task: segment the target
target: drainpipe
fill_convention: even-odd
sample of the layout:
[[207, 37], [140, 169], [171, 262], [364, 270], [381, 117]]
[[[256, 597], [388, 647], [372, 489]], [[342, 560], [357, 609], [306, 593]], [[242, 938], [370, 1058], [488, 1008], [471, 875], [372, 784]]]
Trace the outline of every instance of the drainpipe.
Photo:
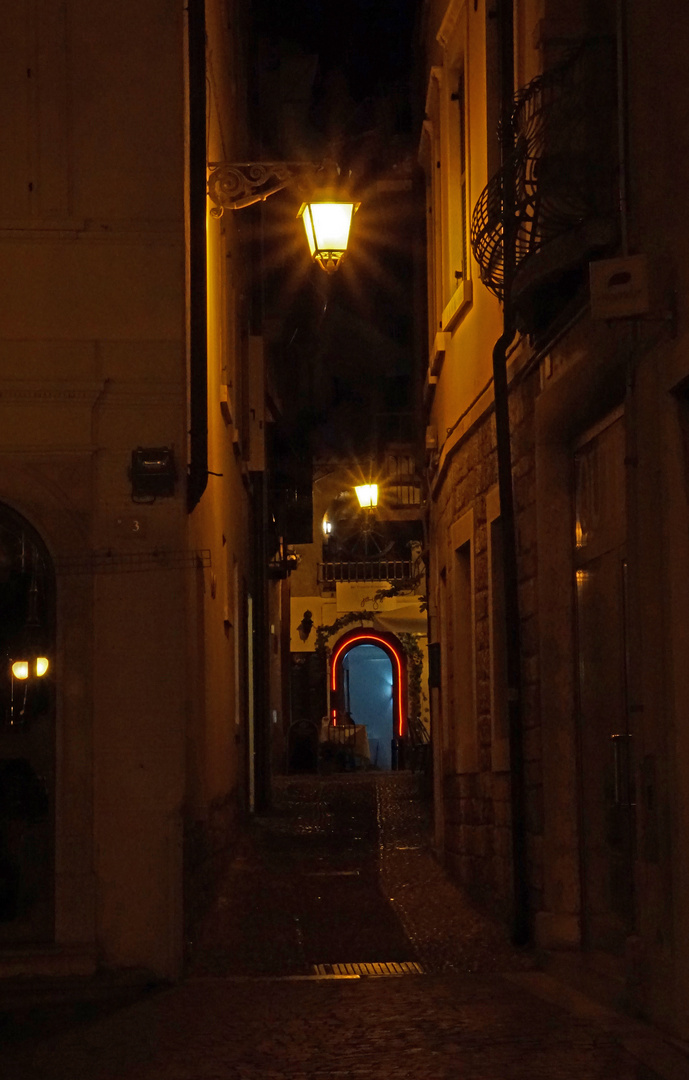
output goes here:
[[205, 0], [188, 0], [188, 79], [189, 167], [188, 188], [189, 210], [189, 347], [190, 354], [189, 423], [189, 453], [187, 495], [187, 509], [190, 514], [200, 501], [208, 481], [207, 351], [206, 187], [207, 183], [206, 141], [206, 55]]
[[493, 348], [494, 395], [500, 512], [503, 547], [503, 563], [509, 743], [510, 753], [513, 891], [512, 937], [515, 944], [524, 945], [529, 939], [529, 905], [526, 848], [526, 829], [521, 680], [521, 635], [520, 631], [516, 533], [514, 507], [507, 371], [507, 350], [516, 333], [511, 297], [515, 255], [515, 179], [513, 165], [514, 140], [511, 124], [514, 102], [514, 19], [513, 0], [497, 0], [496, 9], [500, 51], [501, 97], [501, 155], [503, 175], [502, 221], [504, 253], [504, 287], [503, 332]]

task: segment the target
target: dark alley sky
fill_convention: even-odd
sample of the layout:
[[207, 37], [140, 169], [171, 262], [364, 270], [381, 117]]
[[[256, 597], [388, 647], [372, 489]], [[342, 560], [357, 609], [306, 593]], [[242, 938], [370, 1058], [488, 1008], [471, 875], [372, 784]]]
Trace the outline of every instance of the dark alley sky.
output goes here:
[[[298, 46], [300, 52], [318, 56], [318, 70], [313, 72], [310, 108], [302, 114], [310, 142], [279, 145], [280, 152], [299, 158], [332, 147], [341, 167], [352, 170], [358, 197], [362, 199], [353, 245], [345, 266], [332, 280], [320, 280], [321, 270], [302, 281], [294, 274], [275, 277], [286, 321], [284, 371], [312, 369], [308, 402], [300, 382], [298, 430], [302, 433], [314, 418], [323, 441], [351, 452], [376, 436], [376, 415], [408, 409], [413, 356], [412, 235], [409, 206], [376, 197], [375, 184], [379, 174], [405, 165], [414, 149], [410, 97], [415, 25], [420, 0], [253, 0], [254, 28], [261, 39]], [[294, 380], [280, 390], [285, 400], [292, 393]], [[298, 288], [301, 298], [287, 295]]]
[[299, 42], [308, 51], [318, 53], [321, 61], [321, 74], [325, 76], [332, 68], [343, 67], [348, 79], [350, 93], [356, 102], [374, 94], [379, 84], [405, 80], [409, 75], [413, 28], [420, 0], [301, 0], [255, 0], [255, 11], [258, 27], [265, 34]]

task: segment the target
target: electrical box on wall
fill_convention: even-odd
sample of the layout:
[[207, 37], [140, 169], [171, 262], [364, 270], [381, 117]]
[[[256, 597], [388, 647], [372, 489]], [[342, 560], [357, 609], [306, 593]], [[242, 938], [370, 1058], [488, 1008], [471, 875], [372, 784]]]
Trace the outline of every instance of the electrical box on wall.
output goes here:
[[143, 448], [139, 447], [131, 453], [131, 467], [129, 471], [132, 488], [132, 498], [137, 499], [150, 499], [174, 496], [176, 473], [173, 450], [169, 447]]
[[629, 318], [646, 314], [649, 310], [648, 270], [645, 254], [596, 261], [589, 264], [591, 314], [593, 318], [608, 320], [620, 318]]

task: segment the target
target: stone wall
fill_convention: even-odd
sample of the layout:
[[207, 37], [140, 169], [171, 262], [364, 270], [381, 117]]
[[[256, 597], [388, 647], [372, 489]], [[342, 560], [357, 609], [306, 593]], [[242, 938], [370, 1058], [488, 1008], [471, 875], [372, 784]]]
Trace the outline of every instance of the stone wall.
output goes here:
[[[438, 573], [453, 524], [471, 508], [474, 514], [473, 553], [473, 581], [475, 668], [475, 708], [477, 748], [476, 771], [458, 772], [446, 763], [444, 782], [445, 856], [448, 866], [478, 899], [501, 917], [507, 917], [511, 908], [511, 818], [509, 773], [493, 763], [493, 726], [491, 710], [491, 666], [488, 520], [485, 499], [497, 483], [497, 456], [494, 412], [490, 408], [458, 444], [435, 493], [431, 527]], [[542, 813], [541, 740], [539, 708], [536, 517], [534, 430], [534, 406], [538, 388], [538, 372], [514, 381], [510, 403], [521, 626], [523, 714], [529, 877], [532, 912], [540, 908], [542, 887]], [[439, 632], [451, 640], [453, 632], [452, 617], [456, 598], [448, 592], [447, 623]], [[451, 650], [446, 661], [452, 663]]]

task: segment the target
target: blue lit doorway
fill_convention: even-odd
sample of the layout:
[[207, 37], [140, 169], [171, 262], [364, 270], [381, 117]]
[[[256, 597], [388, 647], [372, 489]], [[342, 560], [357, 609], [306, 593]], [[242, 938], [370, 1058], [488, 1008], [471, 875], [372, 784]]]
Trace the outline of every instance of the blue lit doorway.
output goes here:
[[394, 737], [393, 686], [393, 670], [390, 658], [383, 649], [373, 644], [363, 643], [350, 648], [342, 662], [342, 672], [345, 709], [356, 724], [366, 725], [369, 746], [371, 765], [382, 770], [390, 770], [392, 766], [391, 745]]

